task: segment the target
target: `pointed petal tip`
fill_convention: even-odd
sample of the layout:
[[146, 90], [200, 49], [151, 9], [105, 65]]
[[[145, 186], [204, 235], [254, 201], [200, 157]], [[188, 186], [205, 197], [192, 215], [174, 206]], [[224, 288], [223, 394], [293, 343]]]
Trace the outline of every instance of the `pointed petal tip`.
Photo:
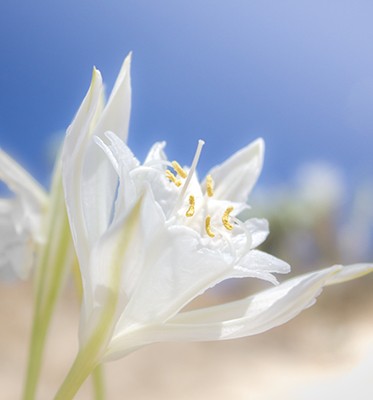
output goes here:
[[263, 138], [260, 137], [258, 138], [249, 144], [248, 148], [249, 148], [255, 151], [261, 160], [261, 164], [263, 162], [265, 150], [265, 142]]
[[93, 66], [92, 72], [91, 85], [92, 86], [101, 81], [102, 81], [101, 72], [95, 67], [97, 66]]
[[132, 51], [130, 51], [123, 61], [119, 74], [118, 73], [118, 78], [121, 77], [122, 79], [128, 74], [126, 73], [130, 73], [132, 58]]
[[335, 268], [336, 272], [330, 276], [327, 282], [327, 285], [339, 284], [345, 282], [362, 277], [368, 274], [373, 272], [373, 263], [360, 263], [356, 264], [348, 265], [344, 266], [340, 264], [330, 268]]

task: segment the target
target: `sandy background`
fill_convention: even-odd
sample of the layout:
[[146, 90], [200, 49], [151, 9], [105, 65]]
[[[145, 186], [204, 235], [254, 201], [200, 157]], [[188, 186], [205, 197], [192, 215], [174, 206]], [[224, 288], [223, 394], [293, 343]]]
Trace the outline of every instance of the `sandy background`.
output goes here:
[[[266, 333], [254, 337], [224, 342], [155, 344], [142, 349], [119, 361], [105, 364], [108, 400], [134, 399], [138, 400], [153, 399], [213, 399], [252, 400], [289, 399], [289, 394], [323, 378], [334, 377], [354, 367], [373, 344], [373, 317], [371, 312], [373, 303], [373, 277], [366, 277], [355, 282], [328, 288], [321, 296], [317, 304], [289, 323]], [[19, 399], [22, 389], [31, 320], [32, 289], [29, 283], [5, 284], [0, 284], [0, 398], [6, 400]], [[68, 285], [64, 291], [56, 312], [49, 337], [38, 395], [38, 399], [51, 399], [64, 377], [77, 349], [77, 323], [79, 310], [72, 287]], [[92, 399], [91, 382], [87, 381], [76, 399]], [[217, 300], [212, 298], [203, 301], [210, 302]], [[223, 301], [226, 296], [219, 292]]]

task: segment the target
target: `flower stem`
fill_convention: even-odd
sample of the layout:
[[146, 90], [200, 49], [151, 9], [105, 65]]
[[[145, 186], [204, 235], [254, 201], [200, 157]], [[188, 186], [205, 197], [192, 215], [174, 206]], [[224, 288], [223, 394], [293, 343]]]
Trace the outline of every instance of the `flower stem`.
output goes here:
[[59, 166], [57, 166], [55, 172], [52, 186], [51, 195], [47, 216], [46, 231], [47, 241], [45, 246], [40, 245], [40, 254], [39, 261], [36, 267], [36, 296], [34, 304], [34, 313], [30, 345], [27, 372], [23, 395], [23, 400], [31, 400], [35, 399], [38, 381], [39, 379], [46, 338], [51, 319], [67, 268], [68, 264], [72, 262], [74, 255], [69, 227], [63, 199], [61, 175]]
[[92, 378], [94, 394], [94, 399], [97, 400], [104, 400], [105, 398], [105, 388], [104, 381], [103, 366], [102, 364], [97, 366], [94, 370], [92, 374]]
[[26, 381], [24, 389], [23, 400], [33, 400], [35, 397], [37, 383], [39, 378], [42, 360], [44, 345], [48, 324], [44, 321], [36, 316], [35, 316], [33, 324], [28, 364]]
[[53, 274], [50, 278], [49, 282], [44, 282], [45, 295], [43, 301], [35, 303], [34, 317], [32, 330], [26, 381], [24, 389], [24, 400], [32, 400], [35, 398], [37, 383], [39, 378], [46, 338], [51, 319], [62, 283], [66, 265], [69, 261], [72, 252], [69, 237], [61, 238], [61, 242], [58, 250], [55, 257], [58, 261], [53, 268]]
[[65, 380], [56, 395], [55, 400], [68, 400], [72, 399], [86, 379], [92, 372], [96, 368], [96, 363], [95, 359], [97, 355], [97, 351], [93, 351], [92, 346], [88, 345], [79, 352]]

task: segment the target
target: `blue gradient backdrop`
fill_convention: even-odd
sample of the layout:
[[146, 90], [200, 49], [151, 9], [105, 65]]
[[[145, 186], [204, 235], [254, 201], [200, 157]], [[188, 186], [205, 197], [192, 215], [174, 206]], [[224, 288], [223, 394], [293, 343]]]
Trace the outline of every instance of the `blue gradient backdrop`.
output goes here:
[[183, 163], [191, 161], [198, 137], [207, 140], [200, 167], [203, 172], [258, 136], [263, 136], [267, 144], [266, 162], [262, 182], [284, 182], [301, 163], [313, 160], [328, 160], [340, 166], [351, 182], [373, 177], [373, 1], [316, 0], [308, 1], [190, 0], [186, 1], [164, 0], [50, 1], [2, 0], [0, 7], [0, 146], [18, 158], [44, 183], [48, 175], [47, 149], [56, 132], [64, 130], [71, 120], [89, 84], [92, 66], [97, 65], [110, 89], [125, 55], [133, 49], [133, 109], [130, 131], [130, 145], [141, 158], [154, 140], [165, 139], [168, 143], [168, 154]]

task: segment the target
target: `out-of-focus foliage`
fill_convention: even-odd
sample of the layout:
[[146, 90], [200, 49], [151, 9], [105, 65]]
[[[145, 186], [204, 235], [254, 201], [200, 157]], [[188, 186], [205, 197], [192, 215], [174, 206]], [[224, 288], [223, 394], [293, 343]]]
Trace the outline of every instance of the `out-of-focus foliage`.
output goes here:
[[270, 221], [270, 234], [263, 246], [265, 250], [286, 260], [295, 268], [313, 268], [338, 263], [347, 263], [354, 259], [369, 260], [373, 259], [373, 183], [358, 183], [353, 191], [348, 188], [341, 171], [329, 164], [323, 163], [312, 163], [304, 166], [297, 171], [292, 182], [281, 186], [262, 189], [251, 202], [256, 213], [265, 216]]

